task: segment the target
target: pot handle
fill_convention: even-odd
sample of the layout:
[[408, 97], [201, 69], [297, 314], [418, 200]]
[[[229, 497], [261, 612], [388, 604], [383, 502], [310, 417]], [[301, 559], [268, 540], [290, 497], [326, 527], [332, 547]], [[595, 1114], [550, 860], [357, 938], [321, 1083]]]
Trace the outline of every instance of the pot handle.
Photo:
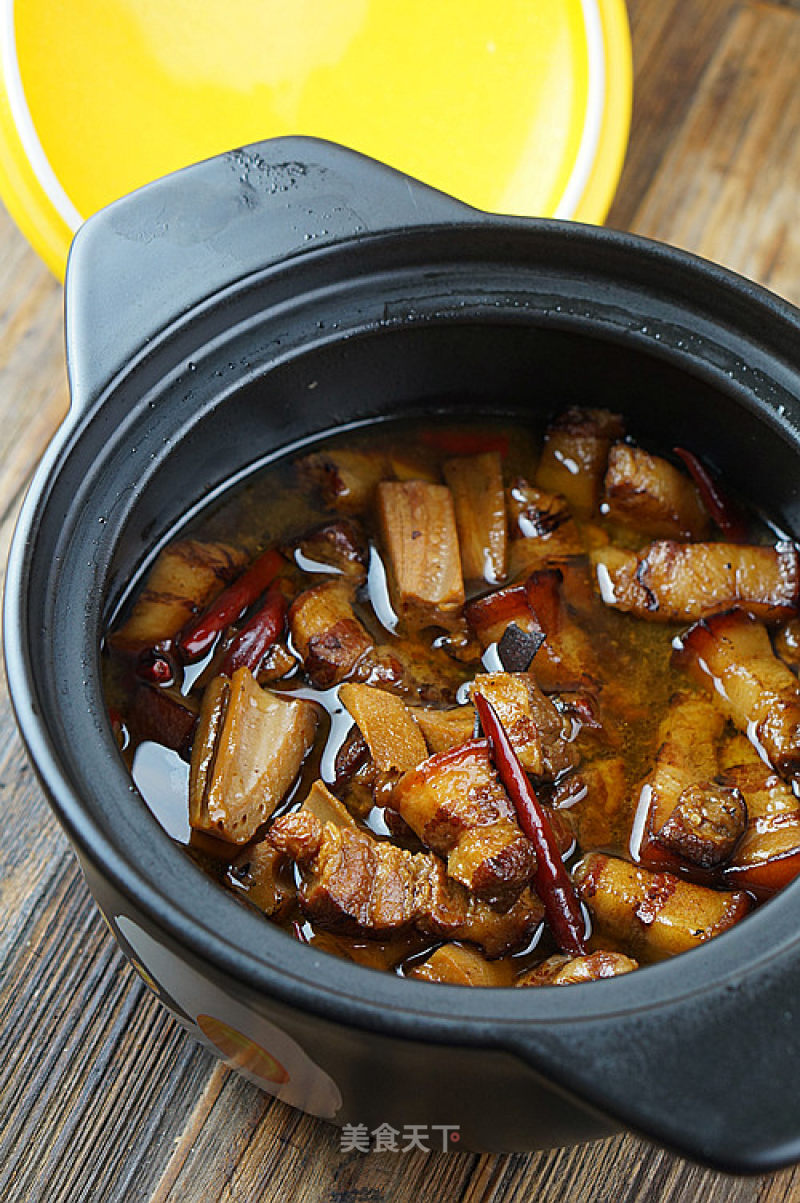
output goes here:
[[609, 990], [607, 1016], [525, 1026], [505, 1041], [507, 1048], [577, 1098], [639, 1133], [690, 1158], [724, 1172], [740, 1174], [769, 1173], [800, 1160], [800, 1116], [796, 1102], [800, 1072], [800, 1028], [796, 1006], [800, 993], [800, 958], [795, 953], [772, 958], [754, 971], [738, 974], [708, 990], [698, 990], [675, 1002], [657, 1004], [658, 985], [651, 992], [650, 1004], [634, 1010], [615, 1011], [612, 994], [626, 979], [593, 984], [590, 989]]
[[244, 277], [307, 250], [370, 233], [426, 224], [489, 220], [488, 216], [402, 173], [344, 147], [315, 138], [289, 137], [264, 141], [217, 156], [164, 177], [111, 204], [87, 220], [73, 240], [66, 275], [66, 337], [73, 410], [82, 411], [91, 406], [107, 385], [154, 337], [204, 299]]

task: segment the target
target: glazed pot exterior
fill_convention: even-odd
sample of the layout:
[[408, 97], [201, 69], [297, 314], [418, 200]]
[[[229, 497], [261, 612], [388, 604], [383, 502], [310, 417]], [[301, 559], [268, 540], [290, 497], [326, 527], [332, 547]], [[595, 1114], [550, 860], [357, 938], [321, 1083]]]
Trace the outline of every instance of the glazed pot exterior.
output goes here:
[[429, 1146], [521, 1150], [600, 1137], [624, 1123], [708, 1163], [743, 1172], [769, 1169], [800, 1158], [800, 1129], [793, 1084], [800, 1054], [794, 1007], [800, 988], [800, 894], [794, 885], [740, 926], [688, 956], [625, 977], [567, 990], [470, 990], [400, 980], [304, 948], [224, 894], [165, 836], [138, 794], [114, 744], [103, 701], [99, 652], [102, 634], [130, 588], [179, 524], [259, 467], [329, 431], [435, 413], [500, 415], [536, 425], [565, 404], [604, 406], [624, 412], [630, 433], [655, 448], [691, 445], [792, 534], [800, 529], [800, 314], [761, 289], [680, 252], [609, 230], [483, 215], [354, 153], [313, 140], [289, 138], [246, 148], [156, 182], [91, 219], [76, 238], [67, 277], [67, 343], [74, 406], [30, 488], [12, 548], [6, 598], [6, 649], [9, 680], [20, 727], [46, 792], [77, 848], [89, 884], [126, 956], [190, 1031], [241, 1072], [288, 1102], [343, 1125], [427, 1126]]
[[441, 1045], [434, 1052], [422, 1034], [419, 1039], [393, 1037], [390, 1014], [385, 1030], [367, 1033], [236, 983], [202, 958], [191, 956], [184, 945], [153, 925], [149, 918], [83, 861], [83, 874], [115, 939], [136, 971], [192, 1037], [261, 1089], [302, 1110], [343, 1127], [343, 1139], [357, 1148], [373, 1147], [381, 1135], [401, 1152], [410, 1141], [431, 1151], [486, 1150], [512, 1153], [598, 1139], [614, 1134], [620, 1125], [578, 1100], [565, 1095], [516, 1056], [500, 1048]]

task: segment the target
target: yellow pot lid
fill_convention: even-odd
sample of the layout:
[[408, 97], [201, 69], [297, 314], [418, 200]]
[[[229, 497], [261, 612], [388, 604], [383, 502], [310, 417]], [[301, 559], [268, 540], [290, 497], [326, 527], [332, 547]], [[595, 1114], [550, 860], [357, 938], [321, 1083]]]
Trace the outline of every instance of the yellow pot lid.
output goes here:
[[57, 275], [63, 276], [70, 240], [82, 220], [109, 202], [163, 174], [236, 146], [279, 135], [302, 134], [335, 140], [385, 162], [477, 207], [507, 214], [550, 216], [602, 222], [618, 182], [628, 136], [632, 76], [629, 32], [623, 0], [310, 0], [33, 0], [0, 0], [2, 51], [0, 86], [0, 195], [24, 234]]

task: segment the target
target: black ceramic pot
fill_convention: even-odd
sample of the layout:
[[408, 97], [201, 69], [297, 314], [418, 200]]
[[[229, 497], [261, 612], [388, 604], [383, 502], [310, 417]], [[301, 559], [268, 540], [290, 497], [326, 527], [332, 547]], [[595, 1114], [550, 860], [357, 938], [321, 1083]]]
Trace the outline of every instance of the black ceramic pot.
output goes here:
[[20, 726], [44, 789], [77, 849], [88, 883], [127, 954], [193, 1033], [258, 1083], [295, 1105], [340, 1123], [411, 1125], [459, 1125], [460, 1147], [519, 1150], [591, 1139], [627, 1125], [695, 1158], [734, 1171], [765, 1171], [800, 1158], [800, 882], [737, 927], [693, 953], [621, 978], [569, 989], [471, 990], [399, 980], [304, 948], [226, 896], [165, 836], [138, 795], [115, 747], [102, 696], [98, 650], [104, 622], [178, 521], [258, 465], [324, 430], [420, 412], [512, 414], [525, 421], [571, 402], [623, 410], [633, 433], [654, 448], [685, 444], [702, 452], [746, 497], [800, 531], [800, 314], [741, 278], [672, 249], [600, 228], [487, 216], [342, 148], [308, 139], [272, 141], [211, 160], [146, 187], [89, 220], [75, 239], [67, 277], [67, 336], [73, 410], [47, 453], [25, 503], [10, 558], [5, 622], [8, 675]]

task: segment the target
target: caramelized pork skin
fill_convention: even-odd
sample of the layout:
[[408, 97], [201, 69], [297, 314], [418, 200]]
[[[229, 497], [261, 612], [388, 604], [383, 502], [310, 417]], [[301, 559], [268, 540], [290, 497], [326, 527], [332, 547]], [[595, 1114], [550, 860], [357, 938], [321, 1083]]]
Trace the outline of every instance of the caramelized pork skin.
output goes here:
[[366, 580], [369, 552], [363, 530], [356, 521], [342, 518], [316, 527], [288, 545], [286, 551], [288, 555], [294, 557], [301, 568], [307, 563], [317, 570], [329, 570], [359, 584]]
[[772, 547], [723, 543], [682, 543], [666, 540], [652, 543], [639, 554], [616, 547], [601, 548], [592, 553], [599, 590], [605, 603], [649, 621], [666, 622], [690, 622], [738, 607], [768, 622], [781, 622], [797, 614], [800, 597], [800, 558], [794, 544], [782, 542]]
[[[544, 633], [529, 605], [524, 584], [505, 587], [471, 601], [465, 606], [464, 615], [468, 624], [484, 649], [500, 641], [509, 625], [513, 624], [524, 635], [536, 634], [543, 637]], [[540, 646], [543, 639], [536, 641]]]
[[298, 812], [275, 819], [269, 832], [270, 844], [296, 861], [304, 871], [298, 899], [305, 914], [314, 922], [332, 931], [381, 939], [413, 927], [428, 936], [467, 941], [478, 945], [489, 958], [502, 957], [526, 945], [542, 922], [543, 909], [536, 895], [527, 888], [505, 912], [488, 906], [447, 875], [443, 861], [433, 854], [408, 852], [387, 841], [380, 841], [365, 830], [321, 823], [313, 814]]
[[464, 611], [467, 622], [484, 648], [496, 643], [500, 646], [506, 631], [513, 625], [524, 637], [539, 636], [534, 642], [530, 670], [542, 689], [549, 690], [574, 690], [591, 684], [596, 670], [594, 653], [587, 634], [572, 618], [564, 598], [564, 575], [560, 568], [545, 568], [531, 572], [523, 584], [509, 586], [469, 602]]
[[644, 864], [662, 868], [675, 868], [673, 861], [661, 838], [661, 833], [678, 805], [685, 791], [700, 782], [711, 782], [719, 771], [718, 746], [725, 720], [723, 715], [705, 695], [685, 693], [673, 696], [668, 711], [658, 727], [656, 757], [652, 770], [639, 789], [639, 816], [642, 842], [636, 852]]
[[674, 659], [711, 693], [715, 705], [743, 733], [749, 737], [762, 756], [783, 776], [790, 780], [797, 780], [800, 773], [800, 683], [788, 667], [774, 655], [767, 628], [763, 624], [742, 611], [735, 610], [694, 624], [682, 638], [674, 654]]
[[747, 811], [747, 826], [724, 870], [725, 879], [731, 886], [746, 888], [760, 898], [768, 897], [792, 881], [800, 871], [800, 802], [788, 783], [765, 763], [746, 740], [739, 736], [728, 751], [722, 779], [728, 786], [739, 791], [745, 800]]
[[604, 484], [605, 509], [612, 520], [651, 537], [700, 540], [708, 533], [709, 521], [692, 481], [668, 461], [624, 442], [611, 446]]
[[668, 872], [654, 872], [602, 853], [588, 853], [573, 870], [573, 880], [592, 917], [593, 940], [603, 947], [620, 947], [640, 961], [656, 961], [694, 948], [731, 927], [749, 912], [750, 902], [746, 893], [714, 890], [683, 880]]
[[496, 775], [485, 740], [472, 740], [445, 752], [432, 756], [400, 779], [392, 794], [391, 805], [426, 846], [446, 858], [449, 875], [480, 896], [492, 899], [506, 899], [517, 894], [532, 877], [536, 862], [532, 846], [519, 827], [511, 804]]
[[575, 407], [562, 412], [548, 427], [536, 476], [536, 485], [545, 490], [563, 495], [580, 516], [589, 516], [597, 510], [602, 482], [606, 472], [610, 445], [624, 437], [624, 428], [621, 416], [602, 409], [584, 409]]
[[314, 684], [323, 689], [336, 685], [352, 673], [363, 658], [374, 646], [374, 641], [354, 614], [352, 604], [354, 593], [352, 586], [341, 579], [324, 582], [305, 591], [296, 598], [289, 609], [289, 624], [294, 645], [303, 662], [304, 669]]

